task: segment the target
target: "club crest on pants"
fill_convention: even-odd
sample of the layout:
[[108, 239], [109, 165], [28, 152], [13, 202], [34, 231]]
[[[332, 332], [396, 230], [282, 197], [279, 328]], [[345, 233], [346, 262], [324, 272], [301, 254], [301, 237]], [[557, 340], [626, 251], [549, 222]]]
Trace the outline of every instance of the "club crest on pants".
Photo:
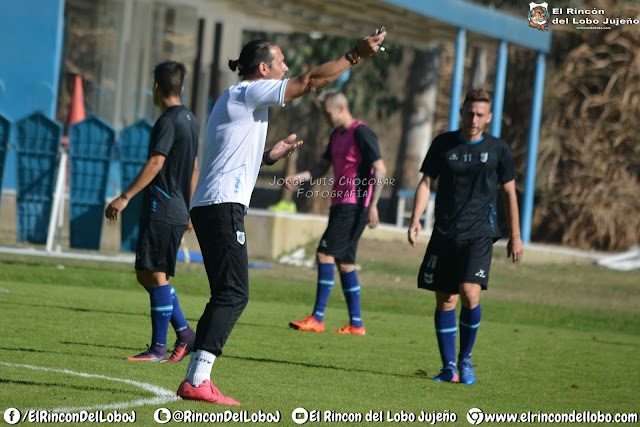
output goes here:
[[245, 243], [246, 238], [245, 237], [245, 232], [240, 231], [236, 231], [236, 237], [239, 244], [244, 245]]

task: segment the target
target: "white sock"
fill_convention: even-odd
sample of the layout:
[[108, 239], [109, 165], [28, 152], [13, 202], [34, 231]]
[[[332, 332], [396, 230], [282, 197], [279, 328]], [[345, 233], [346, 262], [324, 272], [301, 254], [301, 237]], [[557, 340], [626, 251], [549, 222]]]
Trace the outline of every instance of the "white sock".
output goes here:
[[192, 353], [191, 356], [185, 379], [193, 386], [198, 387], [206, 380], [210, 380], [210, 376], [216, 356], [209, 352], [203, 350], [199, 350]]

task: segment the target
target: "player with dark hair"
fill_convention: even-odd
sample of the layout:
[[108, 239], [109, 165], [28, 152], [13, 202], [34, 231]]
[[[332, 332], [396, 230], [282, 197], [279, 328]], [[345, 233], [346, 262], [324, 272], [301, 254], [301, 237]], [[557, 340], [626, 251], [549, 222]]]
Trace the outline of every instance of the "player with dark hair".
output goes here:
[[162, 362], [167, 360], [167, 339], [169, 324], [173, 325], [177, 338], [169, 360], [177, 363], [191, 352], [195, 338], [195, 334], [182, 312], [176, 291], [170, 284], [168, 278], [175, 275], [175, 268], [178, 249], [185, 230], [192, 228], [189, 216], [189, 204], [198, 176], [197, 156], [199, 127], [194, 115], [181, 102], [180, 97], [183, 91], [183, 82], [186, 70], [183, 64], [171, 60], [157, 65], [154, 70], [153, 101], [162, 111], [151, 132], [148, 160], [133, 182], [105, 209], [105, 217], [115, 221], [134, 196], [143, 190], [142, 208], [137, 246], [135, 267], [137, 280], [149, 294], [152, 329], [151, 347], [139, 354], [126, 359], [131, 361], [150, 362]]
[[365, 335], [360, 306], [360, 286], [355, 266], [355, 261], [359, 240], [367, 224], [372, 228], [378, 227], [379, 219], [377, 205], [386, 175], [386, 168], [381, 156], [377, 138], [373, 131], [362, 121], [354, 118], [349, 110], [348, 101], [344, 94], [334, 89], [323, 93], [320, 97], [320, 103], [326, 118], [335, 129], [331, 134], [328, 146], [320, 161], [309, 170], [285, 178], [285, 183], [289, 188], [326, 174], [332, 166], [334, 174], [330, 213], [327, 228], [320, 241], [316, 254], [318, 272], [315, 304], [312, 313], [299, 321], [289, 322], [290, 327], [298, 330], [320, 333], [324, 331], [324, 314], [334, 283], [334, 264], [337, 264], [350, 319], [348, 324], [332, 332], [342, 334]]
[[[518, 205], [515, 184], [515, 172], [512, 157], [507, 143], [483, 131], [491, 119], [491, 99], [484, 90], [473, 90], [467, 93], [461, 111], [462, 129], [438, 135], [433, 141], [421, 167], [423, 176], [416, 190], [414, 206], [408, 234], [408, 242], [415, 247], [421, 228], [420, 219], [426, 208], [432, 182], [438, 179], [438, 188], [436, 196], [434, 229], [418, 275], [418, 288], [435, 291], [436, 305], [434, 317], [436, 334], [443, 367], [434, 380], [472, 384], [476, 381], [471, 355], [481, 317], [480, 294], [488, 285], [493, 245], [501, 236], [498, 226], [496, 205], [497, 187], [501, 187], [502, 198], [509, 227], [507, 254], [515, 262], [522, 258], [523, 248], [520, 233]], [[462, 303], [459, 320], [460, 334], [460, 347], [456, 365], [456, 307], [460, 295]]]
[[276, 143], [270, 150], [264, 151], [268, 125], [268, 108], [272, 106], [284, 106], [286, 102], [317, 90], [331, 83], [363, 57], [375, 55], [386, 34], [382, 33], [367, 37], [339, 59], [320, 65], [297, 77], [286, 79], [287, 66], [281, 48], [267, 41], [252, 41], [243, 47], [239, 59], [229, 61], [230, 70], [237, 71], [242, 81], [224, 91], [213, 107], [206, 126], [200, 178], [192, 200], [191, 217], [202, 252], [211, 292], [211, 297], [198, 323], [195, 344], [185, 379], [178, 388], [178, 395], [186, 399], [199, 400], [220, 404], [239, 405], [234, 399], [224, 396], [210, 380], [213, 363], [220, 355], [228, 337], [248, 302], [249, 290], [247, 242], [243, 217], [247, 213], [261, 164], [271, 165], [295, 151], [302, 143], [292, 135]]

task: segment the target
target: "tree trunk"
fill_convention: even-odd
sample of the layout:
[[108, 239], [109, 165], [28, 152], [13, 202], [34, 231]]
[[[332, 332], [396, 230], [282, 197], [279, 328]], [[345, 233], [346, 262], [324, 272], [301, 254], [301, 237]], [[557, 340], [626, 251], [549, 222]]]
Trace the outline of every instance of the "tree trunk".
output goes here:
[[487, 71], [488, 49], [484, 47], [474, 47], [473, 52], [473, 56], [470, 73], [469, 85], [468, 90], [477, 89], [483, 89], [487, 78]]
[[442, 48], [441, 44], [431, 44], [424, 50], [416, 50], [407, 85], [407, 98], [403, 115], [403, 130], [395, 170], [395, 183], [393, 189], [393, 208], [395, 213], [398, 197], [398, 192], [403, 189], [414, 191], [421, 178], [420, 169], [433, 137], [433, 132], [435, 117]]

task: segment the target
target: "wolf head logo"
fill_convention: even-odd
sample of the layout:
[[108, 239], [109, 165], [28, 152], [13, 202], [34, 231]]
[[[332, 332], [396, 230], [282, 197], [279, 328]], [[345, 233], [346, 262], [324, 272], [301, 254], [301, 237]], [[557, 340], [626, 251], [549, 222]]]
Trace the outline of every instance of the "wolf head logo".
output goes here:
[[532, 2], [528, 4], [530, 8], [528, 15], [529, 23], [529, 27], [535, 28], [541, 31], [548, 32], [547, 28], [549, 24], [550, 16], [548, 10], [548, 3], [545, 2], [538, 4]]

